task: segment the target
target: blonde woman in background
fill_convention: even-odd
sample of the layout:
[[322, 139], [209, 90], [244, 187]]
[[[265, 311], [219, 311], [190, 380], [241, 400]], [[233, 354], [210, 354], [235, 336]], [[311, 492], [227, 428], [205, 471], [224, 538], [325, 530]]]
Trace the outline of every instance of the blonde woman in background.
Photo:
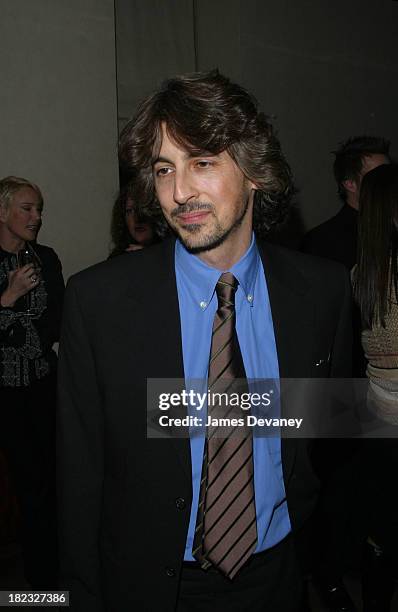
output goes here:
[[38, 186], [23, 178], [10, 176], [0, 180], [0, 448], [6, 458], [21, 515], [21, 540], [26, 582], [35, 590], [56, 588], [57, 578], [56, 528], [55, 509], [55, 417], [57, 356], [52, 347], [59, 337], [63, 301], [64, 287], [60, 261], [52, 248], [37, 243], [37, 236], [42, 223], [43, 197]]

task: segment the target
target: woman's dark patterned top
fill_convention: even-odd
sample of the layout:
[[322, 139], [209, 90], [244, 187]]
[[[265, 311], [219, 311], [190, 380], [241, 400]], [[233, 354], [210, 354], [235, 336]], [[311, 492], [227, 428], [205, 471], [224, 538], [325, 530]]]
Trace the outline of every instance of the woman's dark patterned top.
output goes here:
[[[33, 248], [41, 261], [40, 282], [29, 294], [31, 312], [27, 315], [27, 303], [24, 295], [15, 303], [14, 307], [8, 308], [0, 306], [0, 387], [25, 387], [30, 385], [35, 381], [43, 378], [56, 368], [57, 356], [52, 348], [54, 343], [58, 341], [61, 321], [64, 287], [61, 264], [54, 250], [46, 246], [34, 244]], [[8, 274], [17, 267], [16, 255], [5, 251], [0, 246], [0, 296], [8, 286]]]

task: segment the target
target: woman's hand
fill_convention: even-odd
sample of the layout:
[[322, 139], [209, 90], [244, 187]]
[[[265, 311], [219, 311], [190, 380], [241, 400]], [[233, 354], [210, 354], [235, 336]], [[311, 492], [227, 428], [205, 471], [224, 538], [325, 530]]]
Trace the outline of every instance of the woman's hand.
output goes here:
[[16, 301], [21, 297], [27, 294], [31, 290], [36, 287], [40, 280], [38, 275], [35, 271], [34, 264], [28, 264], [10, 272], [8, 276], [8, 285], [6, 290], [2, 294], [0, 298], [1, 306], [6, 307], [13, 307]]

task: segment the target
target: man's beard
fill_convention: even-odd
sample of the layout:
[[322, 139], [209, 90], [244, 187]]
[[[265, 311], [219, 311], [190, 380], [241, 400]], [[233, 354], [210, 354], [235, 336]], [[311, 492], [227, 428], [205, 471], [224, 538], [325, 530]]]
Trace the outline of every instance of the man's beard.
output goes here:
[[[241, 214], [233, 223], [229, 228], [224, 228], [217, 222], [212, 232], [204, 236], [199, 244], [193, 245], [189, 243], [189, 239], [185, 238], [181, 235], [181, 230], [172, 223], [171, 227], [177, 234], [180, 240], [188, 251], [193, 254], [197, 254], [215, 249], [224, 243], [229, 236], [241, 225], [248, 210], [249, 204], [249, 197], [247, 195], [244, 208]], [[172, 219], [180, 215], [202, 210], [208, 210], [213, 214], [214, 206], [208, 203], [194, 202], [192, 203], [183, 205], [172, 211], [171, 216]], [[201, 224], [184, 225], [184, 230], [193, 236], [201, 231]]]

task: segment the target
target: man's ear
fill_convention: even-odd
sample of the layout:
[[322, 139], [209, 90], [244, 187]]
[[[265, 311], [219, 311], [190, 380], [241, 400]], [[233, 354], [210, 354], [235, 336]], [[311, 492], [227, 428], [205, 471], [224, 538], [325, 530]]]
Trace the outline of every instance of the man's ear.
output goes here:
[[7, 208], [3, 205], [5, 204], [0, 204], [0, 222], [4, 223], [5, 221], [6, 223], [7, 215]]
[[248, 181], [249, 195], [249, 199], [253, 204], [254, 205], [255, 194], [258, 189], [258, 186], [254, 183], [252, 181]]
[[356, 193], [358, 190], [358, 186], [354, 179], [347, 179], [343, 181], [342, 184], [346, 191], [352, 193]]
[[259, 189], [258, 185], [257, 185], [252, 181], [248, 179], [248, 185], [250, 190], [258, 191], [257, 190]]

